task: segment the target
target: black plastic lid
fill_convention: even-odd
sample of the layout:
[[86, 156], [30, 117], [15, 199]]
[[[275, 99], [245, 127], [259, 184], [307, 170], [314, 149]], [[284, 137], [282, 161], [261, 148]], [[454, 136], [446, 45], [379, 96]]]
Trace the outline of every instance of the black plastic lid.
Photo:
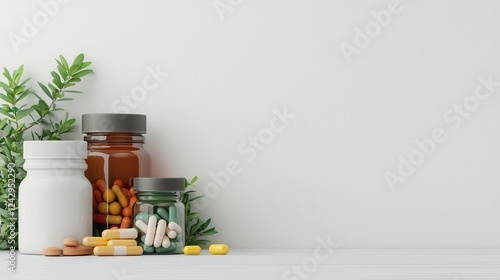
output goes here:
[[146, 134], [146, 115], [138, 114], [127, 114], [105, 113], [97, 113], [93, 114], [82, 114], [82, 133], [110, 132], [135, 133]]
[[139, 177], [135, 177], [134, 180], [134, 190], [139, 191], [184, 191], [185, 183], [185, 178], [161, 178]]

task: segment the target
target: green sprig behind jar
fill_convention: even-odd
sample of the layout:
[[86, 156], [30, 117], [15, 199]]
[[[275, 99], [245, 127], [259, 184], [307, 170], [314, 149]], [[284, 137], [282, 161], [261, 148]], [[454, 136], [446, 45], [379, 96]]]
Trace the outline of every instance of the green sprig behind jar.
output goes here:
[[209, 245], [212, 242], [204, 237], [214, 235], [218, 233], [215, 227], [208, 228], [211, 222], [211, 218], [204, 220], [200, 217], [201, 213], [193, 210], [192, 202], [201, 198], [205, 196], [201, 195], [197, 195], [197, 192], [195, 183], [199, 177], [195, 176], [190, 182], [186, 180], [185, 191], [181, 195], [181, 201], [185, 206], [185, 241], [186, 245], [197, 245], [205, 247]]

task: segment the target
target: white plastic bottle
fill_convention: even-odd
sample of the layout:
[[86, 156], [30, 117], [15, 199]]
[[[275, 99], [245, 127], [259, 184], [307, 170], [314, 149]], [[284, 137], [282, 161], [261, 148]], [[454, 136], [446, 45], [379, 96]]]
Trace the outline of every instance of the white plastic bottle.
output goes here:
[[87, 144], [83, 141], [25, 141], [23, 146], [25, 162], [24, 168], [27, 172], [27, 176], [21, 183], [19, 189], [19, 251], [24, 254], [41, 254], [44, 247], [53, 246], [63, 248], [62, 242], [64, 238], [71, 237], [81, 240], [85, 236], [92, 236], [92, 188], [90, 183], [84, 175], [87, 165], [85, 161], [87, 157]]

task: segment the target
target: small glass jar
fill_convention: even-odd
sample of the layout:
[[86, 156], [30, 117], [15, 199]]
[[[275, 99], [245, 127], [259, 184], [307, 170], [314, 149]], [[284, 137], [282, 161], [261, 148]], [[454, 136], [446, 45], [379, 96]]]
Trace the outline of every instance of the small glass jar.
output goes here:
[[103, 230], [116, 227], [123, 228], [132, 227], [131, 216], [134, 199], [133, 178], [150, 176], [151, 162], [149, 154], [144, 148], [146, 128], [146, 116], [134, 114], [83, 114], [82, 119], [82, 132], [86, 134], [84, 138], [87, 143], [88, 155], [87, 162], [88, 168], [85, 174], [93, 186], [94, 232], [94, 236], [100, 236]]
[[24, 169], [28, 172], [25, 178], [21, 183], [19, 189], [19, 251], [24, 254], [42, 254], [43, 247], [55, 246], [63, 249], [63, 238], [72, 237], [80, 240], [92, 233], [92, 197], [91, 184], [84, 175], [84, 170], [88, 167], [84, 160], [87, 156], [85, 141], [25, 141], [23, 145], [25, 162]]
[[134, 184], [135, 188], [138, 192], [138, 199], [133, 208], [134, 224], [139, 233], [137, 240], [138, 244], [143, 248], [145, 254], [178, 254], [182, 252], [185, 242], [185, 206], [180, 200], [180, 195], [184, 190], [186, 183], [185, 178], [134, 178]]

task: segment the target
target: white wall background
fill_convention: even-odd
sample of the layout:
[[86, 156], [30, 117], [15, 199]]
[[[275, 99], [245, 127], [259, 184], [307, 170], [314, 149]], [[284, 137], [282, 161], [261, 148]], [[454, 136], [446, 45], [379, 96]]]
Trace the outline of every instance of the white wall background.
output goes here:
[[[209, 174], [223, 169], [230, 160], [238, 161], [242, 170], [203, 210], [221, 232], [213, 239], [235, 247], [278, 247], [303, 248], [316, 246], [318, 238], [330, 237], [344, 248], [413, 248], [500, 248], [500, 171], [500, 87], [477, 106], [456, 130], [442, 115], [469, 96], [470, 103], [480, 75], [500, 82], [500, 1], [401, 1], [402, 10], [348, 63], [340, 48], [342, 42], [354, 45], [355, 28], [363, 28], [373, 20], [371, 13], [386, 9], [388, 1], [219, 1], [235, 5], [220, 18], [212, 1], [71, 1], [58, 5], [44, 23], [42, 3], [58, 3], [51, 1], [1, 1], [0, 5], [0, 65], [11, 69], [25, 63], [25, 73], [36, 81], [50, 81], [49, 71], [55, 69], [55, 58], [61, 53], [70, 59], [82, 51], [93, 64], [94, 75], [85, 78], [79, 88], [86, 93], [65, 107], [79, 120], [82, 113], [116, 112], [122, 96], [130, 96], [135, 87], [141, 86], [151, 67], [170, 74], [142, 100], [133, 102], [129, 112], [148, 114], [147, 149], [152, 152], [155, 176], [201, 177], [198, 185], [202, 190], [213, 181]], [[434, 128], [442, 128], [447, 137], [413, 174], [391, 191], [384, 177], [386, 171], [397, 172], [400, 155], [406, 158], [416, 149], [415, 140], [430, 137]], [[284, 109], [296, 117], [252, 160], [237, 150], [239, 145], [268, 126], [274, 111]], [[24, 20], [39, 25], [36, 32], [16, 47], [9, 38], [13, 33], [23, 37]], [[69, 139], [82, 139], [77, 131]]]

